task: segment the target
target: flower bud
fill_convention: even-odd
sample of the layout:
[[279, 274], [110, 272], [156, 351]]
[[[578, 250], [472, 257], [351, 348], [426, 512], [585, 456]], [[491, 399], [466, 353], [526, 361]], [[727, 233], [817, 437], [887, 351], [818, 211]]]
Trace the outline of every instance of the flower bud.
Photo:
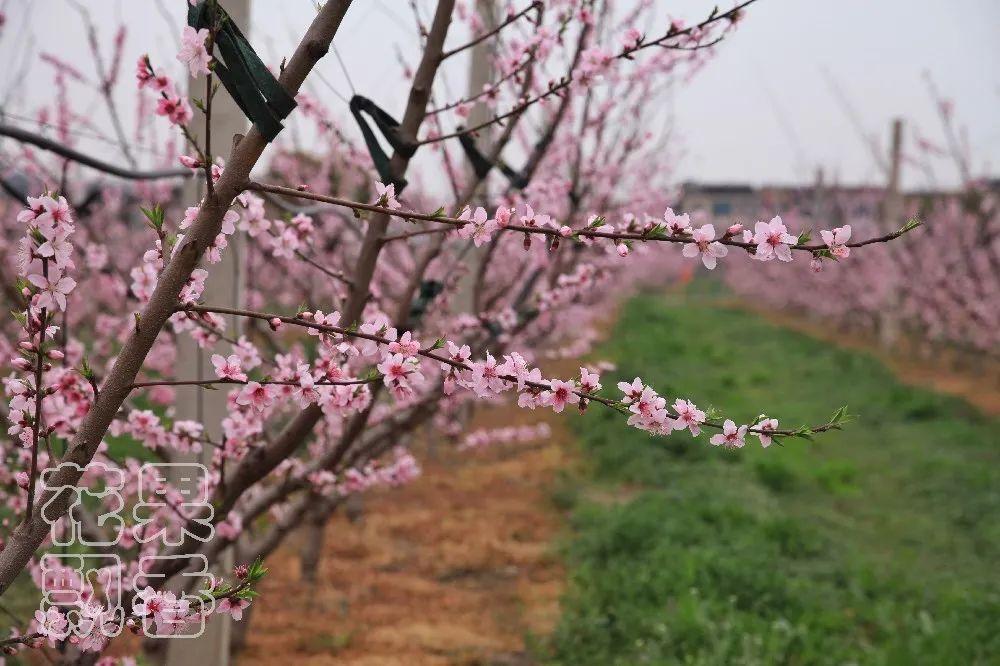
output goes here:
[[35, 348], [33, 343], [29, 341], [22, 341], [18, 344], [20, 348], [27, 351], [34, 351]]
[[494, 218], [498, 227], [505, 228], [509, 223], [511, 215], [511, 209], [507, 207], [502, 206], [497, 208]]
[[15, 480], [17, 485], [21, 488], [26, 490], [29, 485], [29, 477], [27, 473], [23, 471], [20, 471], [15, 474]]
[[11, 364], [14, 368], [19, 370], [26, 371], [31, 369], [31, 363], [27, 359], [20, 357], [16, 357], [11, 360]]
[[202, 165], [201, 161], [193, 157], [186, 155], [180, 155], [178, 159], [183, 166], [187, 168], [194, 169], [198, 168]]
[[625, 258], [629, 253], [629, 249], [627, 245], [623, 243], [619, 243], [616, 247], [616, 250], [619, 256]]
[[278, 331], [282, 324], [281, 319], [275, 317], [269, 320], [270, 328], [274, 331]]
[[65, 354], [61, 350], [55, 349], [51, 349], [47, 354], [50, 359], [58, 361], [58, 360], [62, 360], [65, 358]]

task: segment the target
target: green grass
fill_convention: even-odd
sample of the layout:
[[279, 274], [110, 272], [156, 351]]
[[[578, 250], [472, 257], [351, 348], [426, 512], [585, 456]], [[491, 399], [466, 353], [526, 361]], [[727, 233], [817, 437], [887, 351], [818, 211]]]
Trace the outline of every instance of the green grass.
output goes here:
[[843, 430], [762, 450], [756, 440], [743, 451], [726, 452], [684, 432], [658, 440], [627, 427], [619, 414], [594, 407], [575, 423], [588, 465], [582, 478], [558, 484], [556, 504], [570, 512], [572, 533], [565, 550], [571, 578], [561, 622], [543, 652], [543, 660], [563, 664], [1000, 664], [1000, 425], [959, 400], [902, 385], [871, 355], [836, 348], [737, 311], [643, 295], [626, 306], [612, 338], [598, 356], [616, 362], [619, 370], [602, 378], [610, 390], [619, 379], [641, 376], [666, 397], [684, 396], [746, 422], [765, 409], [786, 427], [823, 422], [842, 404], [859, 417]]

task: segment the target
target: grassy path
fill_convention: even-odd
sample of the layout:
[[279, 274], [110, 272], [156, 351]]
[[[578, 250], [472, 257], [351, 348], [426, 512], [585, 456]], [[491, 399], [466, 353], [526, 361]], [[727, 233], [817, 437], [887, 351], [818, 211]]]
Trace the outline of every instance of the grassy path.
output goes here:
[[656, 441], [623, 425], [615, 414], [594, 408], [575, 424], [590, 468], [582, 479], [567, 479], [555, 497], [570, 512], [572, 534], [566, 549], [571, 588], [548, 657], [562, 664], [988, 664], [1000, 659], [1000, 424], [958, 400], [900, 384], [882, 364], [866, 353], [838, 349], [739, 311], [666, 302], [662, 296], [645, 296], [628, 303], [602, 356], [618, 363], [617, 378], [607, 374], [604, 384], [640, 375], [665, 395], [684, 394], [704, 408], [714, 401], [725, 413], [751, 418], [765, 407], [789, 426], [822, 421], [843, 404], [860, 417], [845, 430], [811, 443], [798, 439], [762, 452], [757, 444], [734, 454], [681, 434]]

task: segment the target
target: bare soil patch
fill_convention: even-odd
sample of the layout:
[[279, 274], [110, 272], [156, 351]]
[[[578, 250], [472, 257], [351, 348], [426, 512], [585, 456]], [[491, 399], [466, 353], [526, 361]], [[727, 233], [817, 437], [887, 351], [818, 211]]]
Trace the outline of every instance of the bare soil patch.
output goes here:
[[482, 450], [459, 452], [449, 443], [440, 443], [421, 455], [423, 476], [408, 487], [369, 493], [361, 522], [352, 524], [340, 514], [329, 525], [318, 584], [310, 588], [300, 581], [296, 542], [291, 543], [272, 558], [262, 591], [261, 614], [254, 618], [246, 650], [236, 661], [242, 666], [277, 663], [382, 665], [399, 664], [526, 664], [525, 636], [549, 633], [559, 616], [559, 599], [564, 587], [564, 572], [554, 548], [561, 519], [547, 496], [556, 472], [571, 465], [565, 430], [553, 415], [497, 407], [476, 420], [481, 428], [549, 420], [554, 435], [546, 442], [498, 445]]

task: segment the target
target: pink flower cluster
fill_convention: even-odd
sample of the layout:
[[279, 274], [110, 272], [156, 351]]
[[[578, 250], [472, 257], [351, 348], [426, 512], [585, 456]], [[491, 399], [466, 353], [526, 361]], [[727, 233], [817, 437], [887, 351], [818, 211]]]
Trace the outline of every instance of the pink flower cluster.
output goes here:
[[193, 112], [187, 98], [179, 93], [175, 84], [167, 75], [155, 73], [148, 55], [142, 55], [137, 62], [136, 71], [137, 82], [140, 89], [148, 88], [154, 91], [158, 96], [155, 114], [168, 118], [173, 125], [186, 125], [193, 117]]
[[378, 486], [396, 487], [410, 483], [421, 475], [421, 469], [419, 464], [409, 451], [401, 447], [397, 447], [391, 460], [385, 463], [370, 461], [361, 468], [352, 467], [339, 476], [328, 471], [314, 472], [309, 475], [309, 481], [319, 492], [339, 496], [343, 496], [366, 491]]
[[[56, 431], [65, 432], [65, 426], [81, 408], [85, 411], [88, 401], [86, 397], [76, 392], [77, 382], [64, 368], [54, 368], [52, 363], [64, 360], [66, 352], [54, 344], [59, 327], [52, 324], [56, 313], [67, 310], [67, 297], [76, 287], [76, 281], [67, 274], [73, 267], [73, 245], [68, 241], [75, 229], [71, 213], [65, 198], [46, 195], [38, 198], [28, 197], [28, 207], [17, 215], [18, 222], [28, 229], [20, 241], [18, 255], [18, 273], [26, 282], [20, 293], [26, 300], [27, 308], [18, 319], [20, 326], [16, 350], [18, 355], [11, 359], [12, 367], [23, 374], [3, 380], [10, 399], [8, 409], [8, 434], [18, 437], [23, 447], [30, 447], [37, 438]], [[39, 408], [44, 409], [49, 406], [65, 409], [63, 418], [48, 418], [47, 432], [41, 432]], [[60, 388], [66, 391], [47, 406], [44, 400]]]
[[[706, 413], [689, 400], [681, 398], [676, 399], [671, 407], [667, 407], [667, 400], [637, 377], [631, 382], [619, 382], [618, 387], [624, 395], [623, 402], [631, 413], [628, 420], [629, 425], [656, 435], [668, 435], [674, 431], [688, 430], [696, 438], [706, 422]], [[772, 435], [779, 425], [777, 420], [763, 417], [753, 425], [744, 425], [738, 426], [730, 419], [725, 420], [720, 434], [713, 435], [710, 439], [711, 444], [733, 449], [745, 446], [745, 437], [752, 426], [753, 432], [760, 440], [762, 447], [767, 448], [772, 442]]]
[[533, 425], [510, 426], [499, 428], [477, 430], [466, 435], [458, 447], [460, 450], [484, 448], [496, 444], [525, 443], [537, 440], [547, 440], [551, 435], [551, 428], [547, 423], [541, 422]]

